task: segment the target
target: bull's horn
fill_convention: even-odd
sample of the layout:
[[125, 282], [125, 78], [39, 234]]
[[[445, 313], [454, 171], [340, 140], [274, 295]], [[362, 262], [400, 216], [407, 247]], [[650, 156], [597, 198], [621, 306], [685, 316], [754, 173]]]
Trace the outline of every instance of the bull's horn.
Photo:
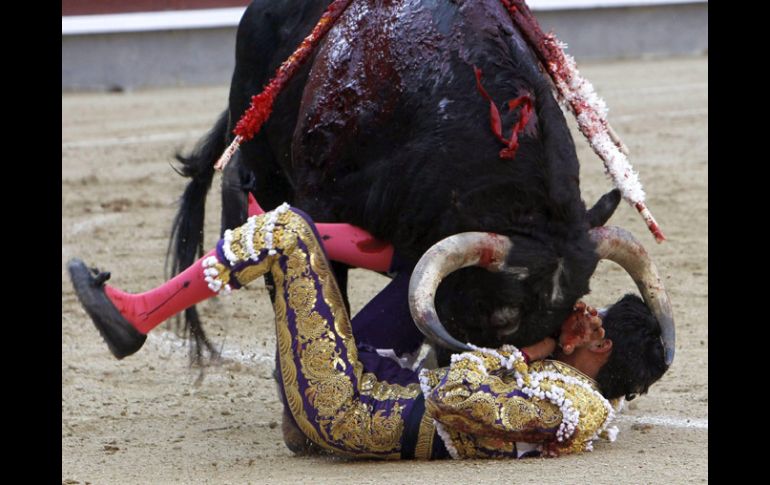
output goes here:
[[435, 244], [421, 257], [414, 270], [410, 280], [408, 299], [412, 316], [417, 326], [425, 336], [440, 345], [456, 351], [467, 351], [472, 349], [469, 345], [461, 343], [449, 334], [439, 320], [435, 308], [434, 300], [437, 289], [442, 279], [452, 272], [465, 267], [480, 266], [492, 271], [500, 271], [505, 269], [505, 259], [512, 246], [510, 238], [492, 233], [466, 232], [448, 237]]
[[659, 322], [665, 353], [666, 366], [670, 366], [673, 360], [675, 352], [675, 327], [670, 300], [655, 265], [644, 248], [629, 231], [616, 226], [605, 226], [591, 229], [589, 233], [591, 238], [597, 245], [596, 251], [599, 257], [613, 261], [625, 269], [635, 282], [645, 302]]

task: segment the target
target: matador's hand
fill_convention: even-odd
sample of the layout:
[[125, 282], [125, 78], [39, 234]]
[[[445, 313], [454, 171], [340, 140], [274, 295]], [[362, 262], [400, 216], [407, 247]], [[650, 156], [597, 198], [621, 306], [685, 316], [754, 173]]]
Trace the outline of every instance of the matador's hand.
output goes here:
[[572, 353], [577, 348], [592, 341], [604, 338], [604, 330], [602, 327], [602, 322], [596, 310], [580, 301], [575, 305], [573, 313], [564, 321], [559, 338], [559, 342], [563, 352], [568, 355]]

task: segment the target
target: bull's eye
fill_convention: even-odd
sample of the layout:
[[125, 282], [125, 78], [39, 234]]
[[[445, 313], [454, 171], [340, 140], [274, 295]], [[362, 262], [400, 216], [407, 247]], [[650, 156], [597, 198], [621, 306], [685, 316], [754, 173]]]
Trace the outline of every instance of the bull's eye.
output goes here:
[[637, 396], [637, 394], [635, 393], [631, 393], [626, 395], [626, 400], [629, 401], [630, 401], [636, 398]]

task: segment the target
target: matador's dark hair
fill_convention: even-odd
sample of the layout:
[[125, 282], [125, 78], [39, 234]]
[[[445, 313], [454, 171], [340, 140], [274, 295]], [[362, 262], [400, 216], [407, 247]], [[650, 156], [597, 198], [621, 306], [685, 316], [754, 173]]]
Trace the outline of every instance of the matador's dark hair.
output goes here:
[[603, 327], [605, 331], [605, 338], [612, 339], [613, 345], [609, 359], [599, 372], [596, 379], [603, 395], [608, 399], [624, 396], [629, 400], [644, 392], [664, 374], [667, 368], [659, 323], [642, 299], [632, 294], [628, 294], [611, 306], [603, 318]]

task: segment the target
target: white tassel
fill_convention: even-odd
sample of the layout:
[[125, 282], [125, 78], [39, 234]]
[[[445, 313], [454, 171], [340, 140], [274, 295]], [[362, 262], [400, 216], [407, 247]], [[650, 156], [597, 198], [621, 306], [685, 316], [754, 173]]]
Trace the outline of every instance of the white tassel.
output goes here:
[[459, 453], [456, 448], [453, 444], [452, 440], [448, 433], [440, 422], [434, 420], [435, 427], [437, 432], [444, 443], [445, 446], [450, 455], [454, 459], [461, 459]]

